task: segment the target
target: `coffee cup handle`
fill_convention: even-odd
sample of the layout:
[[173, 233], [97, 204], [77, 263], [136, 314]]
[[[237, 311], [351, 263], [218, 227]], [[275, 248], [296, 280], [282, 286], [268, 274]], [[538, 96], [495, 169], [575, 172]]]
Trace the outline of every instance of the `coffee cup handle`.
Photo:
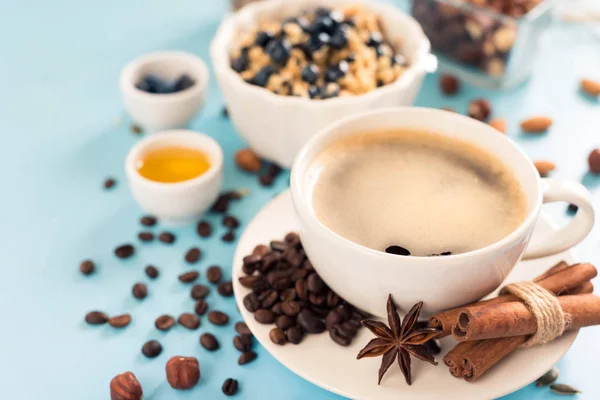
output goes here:
[[534, 259], [559, 253], [572, 247], [584, 239], [590, 232], [594, 224], [595, 214], [590, 193], [584, 186], [574, 181], [550, 179], [546, 178], [542, 179], [543, 193], [543, 204], [548, 203], [561, 201], [576, 205], [578, 209], [574, 218], [565, 226], [540, 243], [532, 243], [525, 252], [523, 259]]

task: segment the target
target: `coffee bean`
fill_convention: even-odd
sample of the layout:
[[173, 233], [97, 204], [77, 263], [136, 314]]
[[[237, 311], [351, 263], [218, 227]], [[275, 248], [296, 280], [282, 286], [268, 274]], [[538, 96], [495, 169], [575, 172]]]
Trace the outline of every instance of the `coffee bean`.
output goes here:
[[224, 297], [231, 297], [233, 294], [233, 288], [231, 280], [226, 282], [223, 282], [218, 285], [217, 290], [220, 295]]
[[113, 188], [116, 184], [116, 180], [112, 178], [106, 178], [103, 184], [103, 185], [105, 189], [109, 189]]
[[240, 224], [237, 218], [234, 217], [230, 215], [227, 215], [223, 217], [223, 221], [222, 222], [224, 226], [233, 229], [238, 228]]
[[141, 217], [140, 222], [143, 226], [151, 227], [157, 224], [157, 220], [154, 216], [148, 215]]
[[151, 232], [145, 231], [143, 231], [138, 233], [138, 238], [143, 242], [150, 242], [154, 240], [154, 234]]
[[284, 313], [282, 307], [283, 302], [277, 302], [271, 307], [271, 311], [272, 311], [278, 316], [283, 314]]
[[109, 318], [104, 312], [98, 311], [93, 311], [88, 313], [87, 313], [85, 317], [85, 322], [91, 325], [99, 325], [104, 324], [108, 322]]
[[329, 311], [325, 320], [325, 324], [328, 329], [329, 329], [334, 325], [342, 323], [344, 320], [344, 313], [342, 309], [338, 308]]
[[178, 318], [177, 322], [181, 325], [188, 329], [192, 330], [196, 330], [200, 326], [200, 322], [199, 318], [195, 314], [189, 313], [182, 313]]
[[253, 342], [252, 337], [253, 336], [247, 335], [238, 335], [233, 338], [233, 342], [234, 346], [238, 351], [242, 352], [246, 352], [251, 350]]
[[284, 241], [290, 244], [295, 247], [300, 244], [300, 238], [298, 234], [294, 232], [290, 232], [284, 237]]
[[308, 276], [307, 281], [307, 285], [308, 291], [312, 293], [319, 294], [323, 292], [326, 288], [325, 284], [318, 274], [314, 273], [313, 273]]
[[85, 275], [91, 275], [95, 270], [95, 266], [94, 262], [88, 259], [81, 262], [79, 268], [81, 273]]
[[264, 308], [271, 308], [277, 301], [279, 297], [279, 296], [278, 292], [272, 289], [270, 289], [258, 295], [258, 298], [261, 303], [261, 307]]
[[403, 256], [410, 256], [410, 251], [403, 247], [396, 245], [391, 245], [393, 246], [388, 246], [385, 250], [386, 253], [398, 255]]
[[259, 178], [259, 183], [263, 186], [268, 187], [272, 185], [274, 181], [275, 177], [271, 175], [266, 174], [262, 174]]
[[206, 273], [207, 279], [209, 282], [214, 283], [219, 283], [222, 278], [222, 271], [220, 267], [215, 265], [208, 268]]
[[275, 271], [271, 271], [267, 276], [267, 281], [273, 288], [277, 290], [281, 290], [285, 289], [290, 286], [291, 280], [290, 275], [290, 271], [282, 270], [277, 270]]
[[238, 359], [238, 364], [240, 365], [244, 365], [249, 363], [256, 359], [257, 355], [254, 351], [250, 351], [248, 352], [242, 353]]
[[273, 163], [269, 164], [269, 165], [267, 169], [267, 174], [272, 176], [276, 177], [282, 172], [282, 168], [278, 165]]
[[453, 95], [457, 93], [460, 89], [460, 83], [459, 79], [455, 76], [450, 74], [444, 74], [440, 76], [439, 84], [441, 91], [446, 95]]
[[130, 127], [131, 132], [135, 134], [136, 135], [140, 135], [144, 132], [143, 128], [136, 124], [131, 124]]
[[145, 271], [146, 274], [149, 278], [154, 279], [158, 277], [159, 276], [159, 272], [157, 268], [151, 265], [147, 265], [149, 266], [146, 266]]
[[200, 336], [200, 343], [206, 350], [210, 351], [214, 351], [218, 349], [219, 349], [220, 345], [215, 336], [209, 333], [205, 333]]
[[265, 255], [270, 251], [268, 246], [261, 244], [262, 245], [257, 245], [253, 250], [252, 255], [255, 255], [261, 257]]
[[314, 272], [314, 267], [310, 261], [311, 260], [306, 259], [303, 264], [302, 268], [306, 270], [310, 273], [310, 272]]
[[307, 309], [303, 309], [298, 315], [297, 320], [298, 324], [308, 333], [322, 333], [325, 329], [325, 325], [311, 310]]
[[185, 261], [191, 264], [191, 263], [195, 263], [199, 261], [201, 257], [201, 251], [198, 247], [194, 247], [189, 249], [186, 253], [184, 257]]
[[309, 302], [314, 305], [319, 307], [325, 305], [327, 297], [324, 294], [318, 295], [314, 293], [310, 293], [308, 297], [309, 298]]
[[280, 300], [283, 301], [291, 301], [296, 299], [296, 292], [295, 288], [288, 288], [284, 290], [283, 290], [280, 295]]
[[229, 318], [228, 315], [222, 312], [218, 311], [210, 311], [208, 314], [208, 320], [213, 324], [219, 326], [225, 325], [229, 322]]
[[327, 307], [332, 308], [334, 308], [338, 306], [341, 300], [339, 296], [334, 292], [330, 290], [327, 294], [326, 301]]
[[246, 323], [242, 322], [237, 322], [235, 325], [235, 331], [241, 335], [252, 335], [252, 334]]
[[130, 244], [125, 244], [118, 247], [114, 250], [115, 255], [119, 258], [124, 259], [131, 257], [134, 253], [135, 251], [134, 247]]
[[250, 293], [244, 297], [243, 302], [244, 305], [246, 309], [250, 312], [255, 312], [260, 306], [260, 302], [258, 299], [257, 295], [254, 293]]
[[125, 314], [121, 315], [112, 317], [108, 320], [109, 325], [115, 328], [121, 328], [126, 327], [130, 323], [132, 318], [130, 314]]
[[330, 337], [334, 342], [342, 346], [349, 346], [352, 340], [352, 336], [348, 335], [343, 329], [341, 329], [339, 325], [333, 325], [330, 329], [329, 331]]
[[294, 325], [289, 328], [285, 331], [285, 335], [287, 339], [287, 341], [293, 344], [297, 344], [301, 342], [304, 337], [304, 331], [298, 325]]
[[275, 240], [270, 242], [270, 246], [272, 250], [280, 252], [283, 252], [287, 247], [286, 243], [282, 241], [277, 241]]
[[300, 304], [294, 301], [284, 301], [282, 305], [282, 309], [283, 313], [291, 317], [294, 317], [298, 315], [301, 310]]
[[141, 283], [137, 283], [133, 286], [132, 291], [132, 293], [135, 298], [140, 300], [145, 298], [147, 295], [147, 288], [145, 284]]
[[236, 394], [238, 390], [238, 381], [234, 379], [230, 378], [229, 378], [224, 381], [224, 382], [222, 386], [222, 391], [225, 395], [230, 396], [232, 396]]
[[263, 278], [260, 276], [256, 275], [254, 276], [243, 276], [239, 278], [239, 281], [242, 286], [251, 289], [254, 287], [255, 282]]
[[281, 315], [276, 318], [275, 325], [279, 328], [285, 330], [296, 324], [296, 320], [286, 315]]
[[190, 272], [183, 273], [178, 276], [178, 278], [181, 282], [186, 283], [190, 283], [196, 281], [200, 275], [198, 271], [188, 271]]
[[221, 113], [222, 117], [225, 118], [229, 118], [229, 112], [226, 106], [223, 106]]
[[225, 242], [230, 243], [228, 242], [233, 242], [235, 239], [235, 235], [233, 231], [231, 229], [230, 231], [223, 235], [221, 239]]
[[200, 299], [196, 301], [194, 309], [195, 313], [201, 316], [202, 316], [207, 312], [208, 308], [208, 304], [204, 299]]
[[229, 202], [230, 198], [225, 194], [221, 194], [217, 199], [211, 208], [211, 212], [216, 213], [223, 213], [227, 212], [229, 206]]
[[175, 325], [175, 320], [172, 316], [168, 315], [165, 314], [158, 317], [155, 321], [155, 327], [159, 330], [163, 331], [167, 331]]
[[198, 222], [197, 229], [197, 234], [201, 237], [206, 238], [212, 235], [212, 225], [207, 221], [203, 221]]
[[276, 315], [271, 310], [263, 309], [259, 309], [254, 313], [254, 317], [256, 321], [262, 324], [271, 324], [275, 321]]
[[281, 345], [285, 344], [287, 340], [286, 335], [283, 329], [277, 327], [270, 330], [269, 335], [270, 340], [275, 344]]
[[295, 284], [295, 289], [297, 293], [298, 298], [302, 300], [308, 300], [308, 290], [307, 281], [303, 279], [299, 280], [297, 280]]
[[203, 299], [208, 296], [210, 292], [210, 288], [204, 285], [200, 284], [195, 284], [191, 289], [190, 294], [192, 299], [196, 300]]
[[159, 241], [160, 241], [166, 244], [172, 244], [174, 243], [176, 239], [175, 235], [169, 232], [161, 232], [158, 237]]
[[292, 275], [292, 280], [294, 283], [298, 281], [299, 280], [305, 279], [311, 271], [309, 271], [305, 269], [297, 269]]
[[143, 345], [142, 350], [143, 355], [149, 358], [154, 358], [160, 355], [163, 349], [161, 344], [156, 340], [151, 340], [149, 341], [148, 341]]

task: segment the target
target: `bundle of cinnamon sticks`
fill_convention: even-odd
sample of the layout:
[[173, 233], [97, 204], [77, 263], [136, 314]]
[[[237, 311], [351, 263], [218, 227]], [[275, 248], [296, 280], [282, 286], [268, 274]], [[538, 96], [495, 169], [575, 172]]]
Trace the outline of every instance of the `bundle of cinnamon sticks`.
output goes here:
[[[475, 381], [528, 340], [537, 330], [536, 319], [527, 306], [512, 294], [503, 294], [498, 297], [445, 311], [432, 316], [429, 322], [430, 326], [440, 329], [442, 333], [441, 337], [450, 335], [460, 343], [443, 358], [453, 376], [464, 379], [469, 382]], [[568, 319], [565, 330], [575, 330], [582, 327], [600, 324], [600, 296], [593, 295], [593, 286], [591, 281], [597, 274], [596, 267], [587, 263], [570, 265], [562, 261], [534, 280], [538, 285], [554, 294]]]

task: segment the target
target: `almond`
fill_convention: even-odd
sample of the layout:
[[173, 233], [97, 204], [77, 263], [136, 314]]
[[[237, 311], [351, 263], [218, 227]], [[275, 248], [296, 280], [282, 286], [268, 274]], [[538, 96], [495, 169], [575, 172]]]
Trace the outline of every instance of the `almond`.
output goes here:
[[544, 116], [536, 116], [525, 120], [521, 122], [521, 126], [522, 130], [528, 133], [540, 133], [544, 132], [548, 130], [552, 124], [552, 119], [548, 117]]
[[554, 163], [549, 161], [543, 160], [541, 161], [536, 161], [535, 160], [534, 165], [538, 171], [539, 175], [543, 177], [548, 175], [551, 171], [555, 170], [556, 167]]
[[495, 118], [489, 121], [489, 125], [496, 129], [502, 133], [506, 133], [506, 121], [502, 118]]
[[595, 81], [588, 79], [583, 79], [581, 82], [581, 89], [586, 93], [592, 96], [600, 96], [600, 82]]
[[235, 157], [235, 161], [238, 166], [242, 169], [248, 172], [256, 172], [260, 171], [262, 165], [262, 161], [255, 152], [248, 148], [244, 148], [236, 152]]

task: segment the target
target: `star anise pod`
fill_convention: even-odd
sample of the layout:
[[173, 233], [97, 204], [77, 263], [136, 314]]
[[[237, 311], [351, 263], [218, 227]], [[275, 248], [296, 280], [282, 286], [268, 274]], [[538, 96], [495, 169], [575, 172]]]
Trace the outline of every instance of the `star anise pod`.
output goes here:
[[428, 351], [424, 343], [439, 336], [441, 331], [431, 328], [415, 328], [423, 302], [416, 303], [401, 321], [390, 293], [387, 302], [387, 316], [389, 327], [381, 322], [373, 320], [361, 320], [362, 325], [369, 329], [376, 336], [358, 353], [357, 358], [383, 356], [378, 378], [379, 385], [384, 375], [396, 358], [408, 385], [412, 385], [411, 368], [411, 355], [434, 365], [438, 365], [437, 361]]

